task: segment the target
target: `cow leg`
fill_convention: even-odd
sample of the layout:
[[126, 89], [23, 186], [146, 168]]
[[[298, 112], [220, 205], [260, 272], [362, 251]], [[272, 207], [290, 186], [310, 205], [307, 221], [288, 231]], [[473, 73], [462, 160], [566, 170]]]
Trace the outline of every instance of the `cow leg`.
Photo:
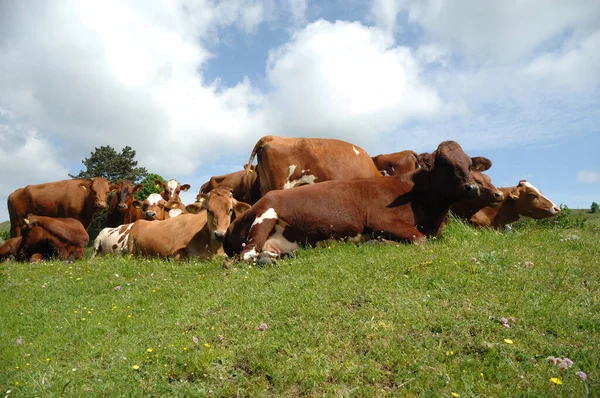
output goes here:
[[243, 261], [254, 261], [262, 250], [264, 245], [274, 228], [278, 218], [274, 218], [263, 218], [260, 222], [255, 224], [251, 227], [245, 247], [240, 256]]
[[427, 238], [415, 227], [402, 220], [396, 220], [392, 219], [380, 220], [367, 226], [373, 231], [373, 236], [376, 237], [380, 236], [386, 239], [397, 241], [408, 241], [414, 243], [421, 243]]

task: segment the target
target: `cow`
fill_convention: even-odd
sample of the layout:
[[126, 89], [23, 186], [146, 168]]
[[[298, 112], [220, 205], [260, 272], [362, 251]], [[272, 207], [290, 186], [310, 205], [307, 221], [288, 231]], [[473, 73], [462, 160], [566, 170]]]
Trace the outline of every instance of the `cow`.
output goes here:
[[431, 156], [432, 167], [393, 177], [377, 177], [349, 180], [334, 180], [287, 190], [275, 190], [268, 193], [229, 226], [224, 246], [225, 252], [230, 256], [239, 255], [243, 261], [251, 261], [264, 254], [273, 257], [296, 250], [300, 245], [313, 245], [320, 241], [332, 239], [345, 239], [358, 240], [363, 235], [373, 234], [384, 239], [396, 241], [421, 242], [428, 236], [440, 236], [450, 206], [455, 202], [479, 195], [479, 189], [469, 170], [479, 167], [477, 163], [465, 154], [460, 145], [453, 141], [444, 141]]
[[29, 214], [23, 219], [22, 234], [22, 240], [20, 245], [17, 250], [17, 258], [21, 260], [28, 260], [35, 255], [39, 258], [49, 259], [54, 258], [71, 261], [83, 258], [85, 253], [85, 249], [89, 241], [89, 237], [86, 230], [78, 219], [71, 218], [56, 218]]
[[107, 199], [109, 192], [118, 189], [115, 185], [111, 186], [108, 180], [102, 177], [97, 177], [89, 179], [74, 179], [27, 186], [16, 190], [9, 195], [7, 202], [11, 227], [10, 232], [11, 237], [21, 236], [21, 228], [24, 218], [30, 213], [43, 216], [66, 218], [74, 218], [80, 221], [85, 229], [87, 230], [96, 212], [107, 207]]
[[480, 227], [485, 227], [489, 226], [494, 228], [509, 227], [511, 223], [524, 218], [542, 219], [557, 216], [561, 209], [549, 199], [543, 195], [541, 191], [526, 180], [521, 180], [516, 187], [504, 187], [498, 188], [504, 193], [504, 199], [493, 207], [489, 206], [482, 209], [475, 214], [470, 218], [471, 223]]
[[127, 244], [130, 230], [134, 223], [127, 223], [129, 224], [124, 224], [117, 227], [109, 227], [102, 229], [95, 239], [91, 256], [93, 258], [100, 254], [117, 254], [125, 252], [127, 249]]
[[504, 193], [493, 185], [489, 176], [479, 171], [472, 170], [471, 173], [475, 181], [479, 185], [480, 191], [479, 197], [463, 200], [452, 205], [450, 210], [455, 217], [467, 221], [480, 210], [487, 206], [494, 207], [504, 199]]
[[17, 254], [18, 247], [20, 246], [22, 238], [21, 236], [12, 238], [5, 242], [0, 247], [0, 261], [11, 260], [16, 258]]
[[247, 169], [223, 175], [210, 177], [210, 180], [202, 185], [196, 198], [197, 200], [203, 195], [208, 193], [213, 189], [217, 187], [227, 187], [232, 189], [234, 198], [238, 201], [251, 204], [256, 202], [260, 197], [260, 186], [257, 180], [257, 175], [254, 164]]
[[142, 213], [143, 219], [148, 220], [163, 220], [174, 217], [185, 212], [180, 209], [180, 203], [178, 199], [167, 201], [166, 202], [160, 194], [154, 193], [148, 196], [148, 198], [143, 201], [137, 200], [132, 201], [132, 206], [137, 209]]
[[180, 200], [179, 197], [180, 191], [186, 192], [191, 188], [190, 184], [180, 184], [177, 180], [172, 179], [166, 182], [162, 182], [161, 180], [156, 179], [155, 183], [158, 188], [162, 188], [164, 190], [160, 194], [163, 198], [167, 202], [171, 200]]
[[411, 172], [419, 168], [419, 159], [417, 153], [411, 150], [406, 150], [389, 154], [381, 154], [371, 158], [382, 175], [387, 176], [391, 176]]
[[382, 177], [370, 156], [360, 147], [344, 141], [334, 139], [314, 138], [291, 138], [275, 136], [264, 136], [256, 144], [251, 153], [249, 161], [244, 169], [249, 170], [256, 155], [257, 163], [256, 170], [260, 188], [261, 198], [269, 191], [287, 189], [303, 185], [332, 180], [342, 180], [371, 177]]
[[140, 190], [143, 189], [144, 185], [138, 184], [134, 186], [132, 182], [128, 180], [121, 180], [115, 193], [111, 196], [106, 219], [106, 227], [116, 227], [124, 224], [131, 223], [143, 217], [141, 211], [133, 206], [134, 194]]
[[136, 221], [130, 231], [128, 243], [128, 253], [136, 255], [165, 257], [171, 257], [177, 260], [199, 257], [203, 259], [223, 254], [222, 242], [228, 227], [233, 219], [241, 214], [250, 207], [250, 205], [236, 200], [230, 190], [222, 187], [217, 187], [204, 196], [200, 202], [187, 206], [189, 213], [160, 222], [151, 222], [144, 220]]

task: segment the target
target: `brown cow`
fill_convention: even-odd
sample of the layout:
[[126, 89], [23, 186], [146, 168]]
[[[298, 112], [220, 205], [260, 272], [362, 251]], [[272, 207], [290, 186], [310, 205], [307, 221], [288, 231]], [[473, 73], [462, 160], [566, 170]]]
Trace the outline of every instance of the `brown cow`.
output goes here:
[[148, 220], [163, 220], [174, 217], [183, 213], [179, 207], [181, 202], [178, 200], [165, 201], [160, 194], [154, 193], [149, 195], [145, 201], [135, 200], [132, 202], [132, 206], [142, 212], [143, 219]]
[[376, 166], [383, 176], [391, 176], [411, 172], [419, 168], [418, 154], [411, 150], [406, 150], [389, 154], [381, 154], [371, 158]]
[[22, 237], [18, 237], [12, 238], [5, 242], [0, 247], [0, 261], [11, 260], [16, 258], [17, 254], [17, 250], [21, 243]]
[[273, 257], [292, 251], [305, 244], [312, 245], [320, 241], [331, 239], [356, 239], [365, 234], [373, 234], [394, 241], [422, 241], [427, 236], [440, 236], [450, 205], [460, 200], [478, 195], [479, 189], [470, 172], [471, 168], [479, 166], [463, 152], [459, 144], [452, 140], [441, 143], [432, 156], [432, 169], [419, 169], [414, 172], [397, 176], [331, 181], [300, 187], [296, 189], [272, 191], [230, 225], [224, 247], [228, 255], [240, 254], [243, 260], [253, 260], [262, 252]]
[[87, 230], [96, 212], [107, 207], [106, 203], [109, 192], [117, 189], [117, 186], [110, 186], [109, 181], [101, 177], [86, 179], [74, 179], [27, 186], [16, 190], [9, 195], [7, 202], [11, 226], [11, 237], [21, 236], [20, 228], [26, 215], [30, 213], [51, 217], [74, 218], [80, 221]]
[[203, 201], [186, 207], [191, 214], [185, 214], [160, 222], [152, 222], [141, 220], [135, 222], [129, 233], [128, 253], [147, 256], [172, 257], [179, 260], [195, 257], [206, 258], [223, 253], [222, 245], [224, 236], [231, 221], [251, 206], [235, 200], [230, 190], [221, 187], [217, 187], [203, 197]]
[[506, 187], [498, 188], [504, 193], [504, 199], [497, 205], [493, 207], [485, 207], [471, 217], [470, 221], [477, 226], [489, 226], [497, 228], [509, 226], [509, 224], [523, 218], [542, 219], [557, 216], [560, 211], [560, 207], [555, 204], [541, 193], [541, 191], [525, 180], [521, 180], [516, 187]]
[[23, 220], [22, 234], [22, 240], [17, 252], [17, 258], [21, 260], [28, 260], [37, 253], [44, 259], [50, 259], [55, 257], [62, 260], [69, 260], [80, 259], [84, 257], [86, 247], [89, 241], [89, 237], [81, 222], [73, 218], [55, 218], [30, 214]]
[[298, 186], [331, 180], [345, 180], [350, 179], [382, 176], [369, 155], [361, 148], [350, 143], [334, 139], [312, 138], [292, 138], [273, 136], [265, 136], [260, 139], [253, 149], [248, 164], [244, 167], [247, 171], [252, 164], [254, 156], [258, 156], [256, 170], [260, 186], [261, 197], [271, 190], [289, 189]]
[[145, 187], [141, 184], [134, 185], [130, 180], [121, 180], [116, 191], [111, 198], [106, 219], [106, 227], [116, 227], [124, 224], [131, 223], [139, 219], [143, 218], [143, 214], [139, 209], [134, 207], [132, 204], [134, 200], [134, 194]]
[[190, 184], [180, 184], [177, 180], [172, 179], [166, 182], [163, 182], [157, 179], [155, 183], [158, 188], [163, 188], [163, 190], [160, 194], [165, 201], [175, 200], [179, 201], [180, 200], [179, 196], [181, 190], [185, 192], [191, 188]]
[[238, 201], [248, 203], [255, 203], [260, 197], [260, 186], [257, 180], [257, 175], [254, 164], [247, 170], [245, 169], [240, 171], [219, 176], [214, 176], [210, 178], [210, 180], [202, 185], [196, 199], [198, 200], [203, 194], [207, 194], [216, 187], [226, 187], [232, 189], [234, 198]]
[[455, 217], [465, 220], [468, 220], [477, 212], [487, 206], [494, 207], [504, 199], [504, 195], [502, 191], [497, 188], [492, 184], [489, 176], [478, 171], [472, 170], [471, 172], [475, 181], [480, 186], [480, 192], [479, 196], [474, 198], [463, 200], [451, 206], [451, 211]]

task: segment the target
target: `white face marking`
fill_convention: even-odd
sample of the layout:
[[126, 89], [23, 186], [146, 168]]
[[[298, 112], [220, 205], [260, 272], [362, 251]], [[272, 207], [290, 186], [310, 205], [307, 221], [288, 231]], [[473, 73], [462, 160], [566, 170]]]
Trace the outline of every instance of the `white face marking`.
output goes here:
[[168, 191], [169, 191], [171, 198], [175, 193], [175, 191], [177, 187], [179, 184], [176, 180], [172, 179], [167, 182]]
[[354, 146], [352, 147], [356, 155], [358, 156], [360, 153]]
[[261, 215], [254, 220], [251, 226], [251, 228], [258, 224], [262, 223], [264, 219], [277, 219], [277, 217], [278, 217], [276, 212], [273, 208], [269, 208]]
[[295, 165], [289, 165], [289, 173], [287, 179], [288, 181], [290, 177], [291, 177], [295, 170], [297, 166]]
[[258, 254], [255, 249], [254, 247], [253, 249], [243, 255], [243, 260], [246, 261], [252, 260], [253, 261], [257, 258]]
[[154, 205], [158, 203], [161, 199], [163, 199], [161, 195], [157, 193], [153, 193], [148, 196], [147, 200], [149, 204], [150, 205]]
[[557, 213], [554, 209], [555, 207], [559, 207], [557, 205], [548, 198], [542, 194], [540, 190], [527, 181], [525, 181], [523, 185], [535, 191], [537, 194], [550, 202], [552, 207], [551, 206], [551, 211], [553, 214]]
[[302, 177], [298, 179], [284, 184], [283, 189], [290, 189], [296, 186], [297, 185], [308, 184], [312, 184], [315, 182], [316, 176], [312, 175], [303, 175]]
[[169, 216], [172, 218], [174, 218], [184, 213], [183, 212], [181, 209], [173, 209], [169, 211]]
[[264, 244], [263, 251], [267, 251], [270, 256], [276, 257], [282, 252], [291, 252], [297, 250], [299, 247], [298, 243], [287, 240], [283, 235], [284, 227], [278, 224], [275, 227], [275, 231]]

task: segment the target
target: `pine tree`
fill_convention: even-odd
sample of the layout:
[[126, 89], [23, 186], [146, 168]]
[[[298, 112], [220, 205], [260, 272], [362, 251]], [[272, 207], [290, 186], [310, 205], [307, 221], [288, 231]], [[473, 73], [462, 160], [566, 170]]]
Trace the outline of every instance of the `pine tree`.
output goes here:
[[131, 147], [125, 146], [119, 155], [112, 146], [101, 146], [100, 148], [96, 148], [89, 158], [85, 158], [82, 162], [86, 167], [86, 170], [81, 170], [77, 176], [69, 174], [71, 178], [81, 178], [102, 177], [106, 178], [112, 183], [117, 183], [121, 180], [126, 179], [136, 183], [148, 174], [146, 168], [142, 167], [137, 167], [138, 162], [134, 160], [136, 153]]

